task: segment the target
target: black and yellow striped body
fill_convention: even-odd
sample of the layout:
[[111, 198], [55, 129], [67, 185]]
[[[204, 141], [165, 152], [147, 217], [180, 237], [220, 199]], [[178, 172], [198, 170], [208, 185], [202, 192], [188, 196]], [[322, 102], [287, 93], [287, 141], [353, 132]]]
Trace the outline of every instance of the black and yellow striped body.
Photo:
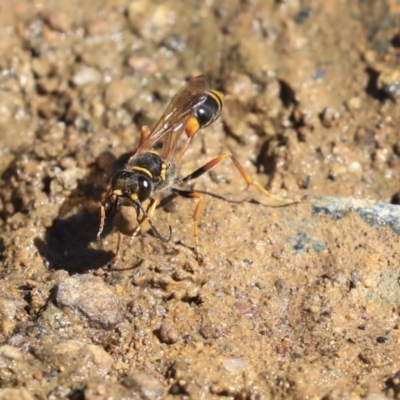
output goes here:
[[[167, 163], [163, 160], [159, 153], [150, 150], [145, 152], [137, 154], [131, 157], [124, 169], [115, 173], [111, 182], [111, 195], [118, 199], [118, 204], [105, 203], [105, 208], [107, 212], [113, 206], [122, 205], [126, 206], [133, 205], [138, 200], [142, 202], [150, 198], [152, 192], [158, 192], [169, 189], [172, 185], [183, 183], [177, 175], [174, 161]], [[224, 98], [223, 94], [215, 90], [211, 90], [207, 92], [207, 98], [198, 108], [186, 124], [185, 129], [188, 138], [192, 138], [198, 131], [214, 122], [220, 115], [223, 106]]]
[[207, 97], [204, 103], [198, 108], [194, 114], [189, 120], [185, 128], [187, 136], [190, 137], [194, 136], [197, 131], [208, 126], [216, 120], [220, 115], [223, 107], [224, 101], [224, 97], [222, 93], [218, 91], [214, 90], [207, 91]]
[[[214, 90], [207, 90], [208, 86], [207, 78], [203, 75], [199, 75], [191, 80], [180, 90], [167, 107], [163, 115], [150, 132], [146, 126], [142, 127], [141, 136], [137, 153], [131, 157], [125, 167], [113, 175], [108, 196], [101, 208], [101, 217], [98, 238], [103, 230], [106, 216], [113, 210], [114, 216], [114, 224], [120, 234], [128, 236], [136, 236], [145, 222], [149, 223], [154, 235], [164, 242], [169, 241], [171, 237], [171, 227], [169, 227], [169, 235], [165, 236], [158, 231], [152, 222], [151, 218], [159, 202], [154, 193], [170, 190], [185, 197], [198, 197], [200, 202], [194, 217], [196, 222], [202, 200], [195, 194], [175, 189], [174, 186], [180, 186], [186, 181], [179, 178], [176, 167], [185, 153], [191, 141], [199, 130], [208, 126], [218, 119], [222, 111], [224, 100], [223, 94]], [[161, 137], [164, 141], [160, 153], [153, 151], [153, 147]], [[202, 168], [195, 174], [200, 175], [206, 172], [208, 168]], [[184, 132], [186, 133], [186, 141], [180, 141]], [[196, 226], [196, 248], [197, 246], [197, 224]], [[144, 209], [143, 204], [147, 199], [147, 204]]]

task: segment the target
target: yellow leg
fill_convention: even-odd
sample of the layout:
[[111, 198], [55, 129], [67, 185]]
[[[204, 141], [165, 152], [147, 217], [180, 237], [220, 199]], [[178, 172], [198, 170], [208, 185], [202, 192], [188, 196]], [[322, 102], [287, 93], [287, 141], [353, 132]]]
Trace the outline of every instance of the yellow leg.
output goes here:
[[138, 220], [138, 225], [131, 237], [133, 238], [139, 234], [142, 226], [145, 222], [150, 220], [154, 214], [155, 210], [159, 203], [159, 199], [151, 199], [149, 204], [146, 209], [146, 215], [143, 215], [143, 216], [139, 222]]
[[139, 147], [143, 144], [149, 135], [149, 130], [147, 126], [145, 124], [141, 129], [141, 135], [139, 145]]
[[259, 183], [252, 178], [244, 169], [236, 158], [230, 153], [224, 152], [198, 169], [194, 172], [183, 179], [183, 183], [191, 180], [197, 178], [213, 168], [221, 162], [227, 158], [230, 158], [233, 163], [238, 170], [242, 177], [246, 182], [248, 186], [253, 185], [266, 196], [270, 197], [280, 202], [285, 205], [294, 204], [299, 202], [299, 200], [289, 199], [285, 199], [279, 196], [274, 195], [269, 192]]
[[194, 230], [195, 248], [196, 254], [198, 261], [202, 260], [199, 243], [199, 237], [198, 222], [199, 218], [203, 205], [203, 197], [200, 193], [193, 191], [189, 191], [177, 189], [173, 188], [172, 191], [177, 194], [183, 197], [188, 198], [193, 198], [198, 200], [195, 210], [192, 217], [194, 222]]
[[191, 141], [193, 136], [188, 136], [186, 139], [186, 140], [179, 153], [175, 159], [175, 163], [181, 162], [180, 161], [182, 157], [185, 153]]
[[[230, 158], [247, 184], [255, 186], [261, 193], [278, 201], [285, 205], [293, 204], [299, 202], [299, 200], [285, 199], [270, 193], [259, 183], [252, 178], [244, 169], [235, 157], [230, 153], [226, 152], [221, 154], [198, 169], [194, 172], [183, 179], [183, 182], [187, 182], [191, 180], [199, 177], [216, 166], [226, 158]], [[183, 190], [173, 188], [172, 191], [181, 196], [187, 198], [194, 198], [198, 200], [193, 216], [194, 224], [194, 235], [197, 258], [201, 260], [199, 241], [198, 223], [200, 214], [203, 206], [203, 195], [195, 191]]]
[[101, 205], [100, 210], [100, 222], [99, 229], [97, 234], [97, 238], [99, 241], [102, 232], [103, 232], [105, 221], [105, 217], [106, 217], [105, 213], [105, 209], [103, 205]]

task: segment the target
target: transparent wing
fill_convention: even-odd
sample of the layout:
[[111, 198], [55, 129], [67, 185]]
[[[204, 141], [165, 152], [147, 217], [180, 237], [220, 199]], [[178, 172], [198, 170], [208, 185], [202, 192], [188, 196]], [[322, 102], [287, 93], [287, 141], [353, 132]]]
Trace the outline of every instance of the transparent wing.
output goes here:
[[167, 135], [160, 154], [164, 161], [170, 160], [177, 146], [180, 137], [188, 121], [198, 108], [207, 99], [208, 80], [205, 75], [200, 75], [193, 78], [182, 87], [170, 102], [162, 116], [151, 131], [149, 135], [138, 149], [136, 154], [143, 153], [153, 146], [158, 140]]

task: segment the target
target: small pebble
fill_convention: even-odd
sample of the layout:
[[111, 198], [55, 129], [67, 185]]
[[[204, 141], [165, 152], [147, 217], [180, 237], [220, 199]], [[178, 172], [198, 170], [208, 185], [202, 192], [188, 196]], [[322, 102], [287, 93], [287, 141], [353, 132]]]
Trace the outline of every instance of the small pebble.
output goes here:
[[225, 369], [233, 374], [237, 374], [245, 372], [248, 366], [248, 363], [242, 359], [238, 358], [227, 358], [222, 361], [222, 364]]
[[352, 161], [348, 166], [348, 171], [356, 176], [361, 178], [363, 172], [361, 164], [357, 161]]
[[75, 340], [65, 340], [45, 348], [42, 356], [46, 362], [48, 364], [62, 370], [66, 371], [73, 369], [76, 371], [77, 375], [90, 373], [94, 376], [106, 376], [111, 369], [114, 363], [113, 358], [100, 346], [89, 344]]
[[147, 400], [158, 400], [162, 398], [163, 390], [163, 385], [158, 379], [151, 375], [143, 371], [136, 370], [129, 372], [127, 377], [121, 382], [130, 392], [133, 397], [131, 398], [135, 398]]
[[77, 86], [82, 86], [91, 83], [97, 83], [100, 81], [101, 77], [100, 73], [97, 69], [90, 67], [82, 65], [77, 69], [77, 70], [73, 76], [72, 78], [72, 82]]
[[40, 58], [34, 58], [32, 61], [32, 69], [35, 74], [39, 77], [43, 77], [47, 76], [50, 72], [51, 68], [49, 63], [46, 59]]
[[34, 400], [34, 398], [27, 389], [23, 388], [2, 388], [4, 389], [0, 389], [0, 400]]
[[160, 329], [159, 334], [159, 338], [161, 342], [168, 344], [173, 344], [177, 342], [179, 338], [179, 334], [172, 324], [165, 322], [163, 322]]
[[89, 324], [93, 327], [100, 327], [106, 329], [112, 329], [121, 322], [124, 316], [124, 306], [117, 295], [101, 278], [90, 275], [76, 275], [63, 281], [59, 282], [56, 288], [56, 293], [55, 300], [57, 305], [62, 308], [64, 307], [72, 309], [78, 312], [88, 319]]
[[352, 111], [359, 110], [361, 107], [361, 99], [358, 97], [354, 97], [349, 100], [348, 100], [346, 104], [349, 109], [350, 110], [354, 110]]

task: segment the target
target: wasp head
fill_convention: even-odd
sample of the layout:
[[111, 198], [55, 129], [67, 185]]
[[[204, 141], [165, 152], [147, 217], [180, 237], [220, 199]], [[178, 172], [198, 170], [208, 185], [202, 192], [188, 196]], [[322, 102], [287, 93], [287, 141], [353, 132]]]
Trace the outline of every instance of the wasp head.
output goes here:
[[149, 178], [135, 171], [120, 170], [114, 174], [111, 180], [111, 195], [104, 205], [106, 213], [111, 210], [112, 206], [117, 207], [120, 205], [135, 205], [138, 201], [142, 202], [149, 198], [152, 190], [152, 185]]
[[[152, 184], [149, 178], [136, 171], [121, 170], [115, 173], [111, 181], [111, 191], [102, 208], [100, 228], [97, 236], [99, 237], [103, 229], [105, 217], [111, 210], [118, 211], [121, 206], [131, 206], [135, 207], [138, 214], [141, 212], [143, 216], [148, 222], [152, 230], [156, 237], [165, 242], [168, 242], [171, 238], [171, 227], [169, 227], [169, 235], [165, 236], [161, 235], [152, 222], [149, 217], [146, 210], [143, 207], [142, 202], [149, 198], [153, 189]], [[129, 236], [133, 233], [127, 233], [122, 230], [120, 225], [118, 228], [120, 232]]]

